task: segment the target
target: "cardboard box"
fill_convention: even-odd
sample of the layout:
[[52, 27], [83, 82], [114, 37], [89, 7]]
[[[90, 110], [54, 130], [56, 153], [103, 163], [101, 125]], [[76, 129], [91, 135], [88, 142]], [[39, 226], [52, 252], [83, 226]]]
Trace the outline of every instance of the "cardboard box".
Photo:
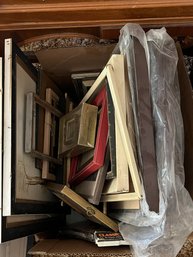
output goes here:
[[35, 257], [59, 257], [57, 256], [64, 257], [117, 257], [132, 257], [132, 255], [129, 246], [106, 247], [104, 247], [100, 248], [94, 244], [93, 243], [81, 240], [70, 239], [58, 240], [50, 239], [45, 240], [41, 241], [32, 248], [28, 253]]

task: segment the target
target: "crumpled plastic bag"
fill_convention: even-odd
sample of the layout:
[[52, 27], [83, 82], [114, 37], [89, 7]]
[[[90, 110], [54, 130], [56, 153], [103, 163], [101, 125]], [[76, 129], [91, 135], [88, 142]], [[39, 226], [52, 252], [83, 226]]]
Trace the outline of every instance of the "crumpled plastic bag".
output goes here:
[[[193, 230], [193, 201], [184, 186], [184, 169], [183, 165], [184, 151], [184, 147], [183, 122], [180, 107], [180, 95], [177, 68], [178, 56], [174, 41], [167, 33], [165, 28], [155, 30], [151, 30], [146, 34], [140, 26], [136, 24], [127, 24], [122, 28], [118, 45], [121, 53], [124, 54], [127, 62], [128, 72], [131, 78], [134, 70], [131, 59], [132, 47], [132, 36], [136, 36], [144, 48], [148, 65], [151, 88], [153, 109], [153, 116], [155, 128], [156, 155], [157, 161], [159, 192], [159, 213], [151, 212], [144, 196], [141, 202], [141, 209], [131, 211], [123, 210], [113, 216], [120, 221], [120, 231], [124, 238], [132, 245], [133, 249], [134, 255], [138, 257], [175, 257], [183, 245], [188, 236]], [[135, 81], [131, 79], [130, 83], [132, 96], [134, 117], [136, 117], [135, 100], [134, 89], [135, 85]], [[137, 121], [135, 118], [135, 124], [136, 142], [138, 137]], [[139, 147], [138, 156], [140, 163], [140, 149]]]

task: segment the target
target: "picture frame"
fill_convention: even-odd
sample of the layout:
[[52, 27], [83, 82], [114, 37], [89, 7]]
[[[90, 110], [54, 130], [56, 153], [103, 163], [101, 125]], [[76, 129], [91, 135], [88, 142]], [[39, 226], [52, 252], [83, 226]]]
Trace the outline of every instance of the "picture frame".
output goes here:
[[[117, 119], [117, 114], [115, 110], [109, 86], [108, 84], [107, 90], [110, 101], [108, 103], [110, 113], [113, 117], [109, 119], [109, 123], [110, 129], [114, 128], [114, 136], [110, 131], [109, 136], [109, 140], [112, 144], [110, 145], [112, 149], [111, 148], [113, 158], [111, 160], [111, 171], [112, 169], [111, 175], [113, 172], [113, 168], [116, 169], [116, 177], [106, 180], [103, 189], [103, 194], [114, 194], [118, 193], [119, 194], [129, 192], [131, 191], [130, 186], [130, 182], [129, 184], [130, 178], [129, 169], [125, 151], [123, 145]], [[121, 104], [121, 109], [123, 118], [126, 122], [127, 128], [133, 149], [135, 148], [133, 142], [130, 128], [133, 128], [133, 124], [131, 119], [132, 107], [129, 100], [129, 82], [126, 75], [125, 65], [122, 64], [118, 67], [116, 67], [115, 74], [116, 72], [114, 84], [116, 85], [118, 94], [117, 97], [119, 97]]]
[[60, 118], [59, 127], [59, 140], [58, 155], [61, 156], [74, 157], [84, 153], [92, 149], [94, 149], [95, 141], [96, 129], [97, 125], [98, 107], [87, 103], [82, 103], [84, 104], [79, 105], [70, 112], [66, 114]]
[[59, 110], [55, 108], [50, 104], [46, 101], [42, 100], [38, 95], [33, 92], [28, 92], [26, 95], [26, 99], [25, 128], [25, 144], [24, 149], [25, 147], [25, 153], [30, 154], [35, 158], [52, 162], [56, 164], [62, 165], [62, 161], [60, 159], [56, 158], [55, 158], [44, 152], [41, 152], [36, 149], [36, 140], [37, 142], [35, 130], [36, 132], [36, 110], [37, 106], [38, 106], [59, 118], [63, 115], [62, 114]]
[[126, 124], [126, 120], [123, 114], [121, 101], [120, 100], [118, 90], [116, 84], [120, 81], [115, 77], [119, 76], [119, 73], [115, 71], [119, 69], [117, 68], [122, 66], [122, 71], [124, 71], [124, 55], [112, 55], [111, 59], [109, 61], [106, 66], [106, 74], [110, 90], [112, 97], [118, 124], [118, 129], [119, 127], [121, 137], [127, 160], [132, 181], [134, 189], [134, 192], [130, 192], [127, 194], [128, 196], [127, 200], [134, 199], [138, 200], [142, 198], [142, 187], [139, 175], [139, 171], [136, 160], [134, 151], [132, 145], [132, 140], [130, 135]]
[[118, 164], [116, 160], [117, 158], [116, 150], [117, 152], [116, 145], [116, 136], [115, 117], [115, 113], [112, 99], [109, 87], [107, 87], [107, 94], [108, 112], [108, 118], [109, 136], [109, 141], [110, 159], [110, 163], [111, 169], [107, 171], [106, 178], [106, 180], [111, 180], [116, 178], [117, 176], [117, 164]]
[[39, 73], [28, 59], [11, 39], [5, 39], [4, 68], [4, 81], [6, 81], [6, 86], [3, 87], [4, 97], [4, 101], [3, 106], [4, 110], [3, 125], [3, 135], [5, 144], [3, 158], [3, 165], [2, 169], [3, 177], [2, 186], [3, 184], [2, 209], [2, 215], [7, 216], [19, 214], [50, 213], [55, 209], [57, 211], [61, 209], [60, 205], [56, 201], [52, 194], [41, 184], [40, 170], [35, 167], [35, 158], [24, 152], [25, 141], [25, 124], [26, 104], [25, 97], [28, 92], [32, 92], [36, 95], [39, 89]]
[[127, 201], [132, 200], [139, 200], [143, 197], [142, 192], [142, 187], [137, 164], [134, 151], [132, 145], [132, 140], [129, 134], [125, 118], [123, 114], [122, 106], [118, 90], [118, 83], [121, 83], [119, 79], [120, 73], [118, 72], [121, 68], [121, 72], [125, 71], [124, 70], [124, 55], [118, 54], [113, 54], [109, 61], [100, 74], [94, 83], [81, 102], [90, 101], [95, 97], [104, 85], [106, 79], [107, 79], [112, 97], [115, 110], [117, 123], [120, 134], [128, 165], [129, 169], [129, 172], [134, 189], [134, 192], [123, 193]]
[[[43, 149], [43, 153], [53, 157], [54, 155], [54, 148], [58, 148], [56, 143], [56, 116], [52, 114], [49, 110], [45, 110], [44, 125], [44, 132]], [[50, 170], [51, 163], [47, 160], [43, 160], [42, 163], [42, 179], [51, 180], [56, 180], [56, 178], [55, 174], [51, 173]], [[46, 91], [46, 97], [45, 101], [55, 108], [58, 104], [59, 100], [59, 96], [50, 88], [47, 88]]]
[[100, 169], [89, 176], [87, 178], [74, 188], [75, 192], [77, 193], [88, 200], [91, 203], [95, 205], [98, 205], [100, 201], [103, 188], [105, 180], [109, 165], [110, 158], [110, 154], [109, 143], [108, 143], [105, 155], [105, 159], [104, 164]]
[[98, 125], [95, 146], [93, 153], [93, 157], [85, 163], [87, 164], [79, 169], [78, 168], [78, 164], [81, 160], [81, 155], [78, 156], [71, 159], [71, 167], [69, 179], [69, 183], [72, 187], [73, 186], [77, 185], [94, 172], [95, 172], [103, 166], [104, 162], [105, 153], [108, 139], [108, 127], [107, 106], [107, 100], [106, 89], [104, 86], [99, 93], [97, 95], [90, 103], [99, 107], [100, 111]]
[[50, 190], [60, 199], [76, 211], [87, 218], [88, 219], [96, 223], [98, 223], [107, 227], [108, 227], [114, 231], [118, 231], [118, 223], [107, 216], [94, 206], [87, 201], [86, 200], [71, 189], [65, 185], [50, 182], [46, 185], [49, 190]]
[[98, 72], [87, 72], [85, 73], [75, 73], [71, 74], [71, 78], [72, 80], [75, 93], [77, 101], [78, 102], [80, 102], [85, 95], [88, 91], [100, 73]]

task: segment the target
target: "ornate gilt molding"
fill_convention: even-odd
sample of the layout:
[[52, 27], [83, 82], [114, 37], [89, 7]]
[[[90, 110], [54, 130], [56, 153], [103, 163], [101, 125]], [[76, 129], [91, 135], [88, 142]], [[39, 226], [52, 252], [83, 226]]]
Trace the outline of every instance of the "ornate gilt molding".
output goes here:
[[86, 47], [90, 47], [98, 45], [108, 45], [116, 42], [112, 40], [108, 40], [100, 39], [97, 37], [90, 35], [86, 34], [74, 33], [63, 33], [61, 34], [54, 34], [44, 35], [41, 37], [35, 37], [24, 41], [19, 44], [22, 51], [30, 53], [31, 52], [36, 52], [41, 50], [50, 49], [63, 48]]

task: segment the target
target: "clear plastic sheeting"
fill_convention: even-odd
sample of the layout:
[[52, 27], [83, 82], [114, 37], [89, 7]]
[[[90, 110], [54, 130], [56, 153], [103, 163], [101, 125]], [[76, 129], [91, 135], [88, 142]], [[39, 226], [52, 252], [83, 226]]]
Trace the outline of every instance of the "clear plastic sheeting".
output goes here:
[[[177, 65], [178, 57], [174, 41], [167, 33], [165, 28], [158, 30], [150, 30], [146, 35], [140, 26], [135, 24], [127, 24], [122, 28], [119, 42], [120, 52], [125, 55], [128, 67], [128, 73], [135, 72], [134, 68], [131, 67], [132, 49], [132, 36], [136, 37], [144, 47], [146, 54], [149, 71], [151, 86], [153, 109], [153, 115], [155, 130], [156, 153], [158, 174], [159, 196], [159, 213], [150, 212], [145, 197], [141, 201], [141, 206], [140, 210], [132, 211], [123, 211], [114, 216], [120, 221], [120, 231], [125, 239], [132, 245], [134, 251], [134, 255], [138, 257], [175, 257], [183, 245], [188, 236], [193, 230], [193, 202], [184, 186], [184, 170], [183, 166], [184, 148], [183, 123], [180, 107], [180, 94], [178, 82]], [[135, 81], [131, 79], [130, 84], [131, 88], [135, 86]], [[136, 135], [137, 136], [137, 123], [135, 123]], [[134, 107], [134, 117], [136, 111]]]

